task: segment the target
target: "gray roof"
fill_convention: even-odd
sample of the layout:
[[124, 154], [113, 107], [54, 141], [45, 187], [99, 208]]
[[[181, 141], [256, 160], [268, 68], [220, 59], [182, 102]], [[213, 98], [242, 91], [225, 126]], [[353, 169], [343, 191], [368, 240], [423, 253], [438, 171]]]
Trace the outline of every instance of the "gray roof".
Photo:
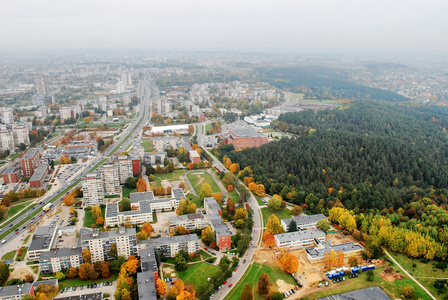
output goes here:
[[205, 216], [201, 213], [198, 213], [194, 214], [190, 214], [177, 216], [169, 217], [169, 221], [170, 223], [184, 221], [195, 219], [199, 219], [199, 218], [203, 219], [204, 217]]
[[6, 286], [1, 288], [0, 291], [0, 298], [5, 298], [18, 295], [22, 295], [29, 294], [31, 289], [32, 285], [31, 283], [26, 283], [26, 284], [11, 286]]
[[222, 130], [224, 135], [232, 134], [236, 137], [263, 137], [265, 136], [252, 128], [246, 123], [242, 121], [238, 121], [236, 122], [224, 125]]
[[23, 157], [23, 159], [30, 159], [33, 155], [39, 151], [39, 148], [32, 148], [28, 150]]
[[154, 194], [151, 190], [151, 192], [141, 192], [131, 193], [129, 194], [131, 203], [140, 202], [138, 201], [147, 200], [153, 200], [154, 198]]
[[323, 257], [325, 253], [330, 251], [333, 250], [336, 252], [341, 251], [342, 253], [349, 252], [357, 250], [363, 250], [362, 246], [353, 242], [350, 242], [332, 245], [328, 242], [322, 242], [316, 247], [311, 247], [306, 249], [306, 252], [313, 258]]
[[37, 168], [32, 176], [29, 181], [41, 181], [43, 176], [48, 169], [48, 164], [46, 163], [44, 164], [39, 164]]
[[17, 166], [13, 166], [8, 168], [7, 168], [3, 174], [10, 174], [17, 173], [19, 172], [19, 168], [18, 170]]
[[232, 234], [230, 230], [222, 219], [221, 214], [220, 216], [219, 210], [223, 210], [221, 208], [214, 197], [208, 197], [204, 199], [204, 206], [206, 205], [208, 206], [210, 210], [210, 214], [208, 215], [209, 219], [213, 226], [213, 228], [218, 237], [221, 236], [231, 235]]
[[80, 295], [78, 295], [67, 297], [61, 297], [55, 298], [52, 300], [101, 300], [103, 297], [103, 293], [101, 292], [97, 292], [99, 293], [92, 293]]
[[75, 147], [70, 147], [66, 149], [65, 148], [65, 152], [69, 153], [70, 154], [75, 154], [86, 153], [90, 152], [92, 148], [87, 146], [79, 146]]
[[375, 287], [371, 287], [363, 289], [353, 291], [341, 294], [334, 295], [321, 298], [317, 299], [318, 300], [393, 300], [378, 286], [373, 286]]
[[81, 247], [78, 247], [74, 248], [59, 248], [51, 251], [45, 252], [42, 253], [40, 257], [40, 261], [46, 260], [57, 257], [66, 257], [74, 255], [82, 255], [82, 249]]
[[88, 173], [84, 176], [82, 177], [83, 181], [85, 179], [90, 179], [100, 177], [102, 177], [102, 173], [100, 172], [90, 172]]
[[108, 203], [107, 205], [106, 203], [105, 216], [107, 218], [114, 217], [118, 214], [119, 210], [119, 204], [117, 203]]
[[58, 280], [56, 279], [47, 279], [49, 280], [45, 280], [35, 281], [33, 284], [35, 290], [35, 292], [37, 288], [40, 284], [44, 285], [47, 285], [58, 286]]
[[147, 201], [143, 200], [138, 202], [139, 204], [139, 210], [133, 210], [127, 211], [117, 212], [117, 214], [130, 215], [136, 215], [144, 213], [150, 213], [152, 212], [151, 208], [150, 201]]
[[57, 227], [43, 226], [39, 226], [36, 231], [34, 235], [28, 250], [29, 251], [44, 250], [51, 249], [51, 241], [56, 232]]
[[180, 243], [194, 241], [199, 241], [197, 234], [190, 234], [186, 235], [183, 235], [168, 237], [159, 238], [150, 240], [150, 245], [154, 246], [155, 247], [160, 247], [164, 245], [167, 245], [175, 243]]
[[138, 293], [138, 299], [152, 300], [156, 300], [157, 298], [154, 277], [152, 273], [150, 272], [139, 272], [138, 274], [137, 272]]
[[183, 189], [179, 188], [174, 188], [176, 189], [172, 189], [172, 193], [173, 197], [177, 200], [181, 200], [179, 199], [183, 198], [185, 199], [185, 195], [183, 191]]
[[328, 220], [326, 216], [322, 214], [312, 214], [314, 215], [300, 216], [296, 216], [292, 218], [282, 219], [281, 221], [285, 223], [288, 227], [292, 220], [295, 220], [297, 224], [297, 225], [299, 228], [301, 224], [316, 223], [320, 220], [322, 219], [326, 219]]
[[95, 239], [108, 239], [115, 238], [119, 236], [137, 235], [136, 234], [136, 229], [134, 228], [126, 228], [122, 227], [117, 230], [101, 231], [97, 230], [99, 229], [94, 229], [89, 231], [85, 230], [80, 232], [80, 240], [83, 241]]
[[280, 242], [284, 242], [298, 240], [313, 238], [316, 238], [325, 237], [325, 233], [322, 230], [318, 229], [311, 229], [307, 230], [304, 230], [280, 234], [276, 234], [275, 236]]

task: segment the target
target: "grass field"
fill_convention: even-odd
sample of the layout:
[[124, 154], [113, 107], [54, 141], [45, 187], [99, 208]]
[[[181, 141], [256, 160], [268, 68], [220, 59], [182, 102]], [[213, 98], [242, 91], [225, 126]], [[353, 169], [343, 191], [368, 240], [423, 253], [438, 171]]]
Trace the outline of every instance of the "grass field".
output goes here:
[[[150, 184], [152, 187], [161, 186], [161, 182], [164, 180], [172, 181], [176, 181], [181, 180], [181, 176], [182, 178], [187, 170], [188, 172], [188, 169], [177, 169], [170, 173], [164, 174], [153, 174], [154, 178], [154, 181], [150, 182]], [[177, 186], [175, 187], [172, 188], [177, 188]]]
[[208, 130], [209, 133], [212, 127], [211, 123], [208, 124], [206, 124], [205, 127], [205, 132], [202, 133], [205, 135], [206, 135]]
[[262, 206], [266, 205], [262, 202], [261, 197], [257, 196], [255, 196], [259, 205]]
[[11, 161], [15, 159], [19, 156], [19, 153], [13, 153], [15, 154], [11, 154], [9, 157]]
[[152, 139], [147, 139], [149, 140], [142, 140], [141, 146], [144, 147], [146, 153], [147, 152], [151, 152], [153, 149], [153, 143]]
[[66, 287], [80, 286], [82, 285], [84, 286], [88, 284], [92, 284], [96, 283], [97, 284], [103, 282], [110, 282], [115, 281], [118, 277], [118, 275], [114, 274], [108, 278], [104, 279], [105, 278], [101, 278], [94, 280], [88, 280], [84, 281], [78, 278], [72, 279], [68, 279], [61, 281], [59, 281], [59, 288], [60, 290]]
[[[383, 268], [374, 270], [375, 275], [373, 281], [366, 281], [366, 274], [361, 273], [358, 278], [354, 279], [349, 279], [347, 278], [345, 282], [341, 283], [336, 283], [337, 287], [332, 287], [336, 284], [330, 283], [329, 287], [325, 288], [321, 291], [317, 293], [312, 294], [302, 298], [304, 300], [310, 300], [351, 291], [365, 288], [373, 286], [380, 286], [391, 298], [396, 299], [400, 299], [401, 291], [402, 288], [407, 285], [413, 286], [415, 291], [415, 299], [432, 299], [425, 292], [414, 283], [411, 279], [407, 277], [401, 280], [396, 280], [393, 282], [383, 281], [379, 275], [383, 272]], [[395, 265], [393, 269], [397, 268]]]
[[273, 212], [268, 209], [270, 208], [264, 207], [262, 209], [261, 207], [262, 215], [263, 219], [265, 223], [268, 218], [271, 217], [272, 214], [276, 215], [279, 220], [289, 218], [291, 217], [291, 211], [288, 209], [284, 209], [279, 211]]
[[220, 269], [219, 267], [202, 262], [203, 263], [189, 264], [186, 271], [181, 272], [177, 271], [178, 278], [182, 279], [185, 283], [189, 283], [193, 285], [196, 291], [206, 283], [208, 278], [213, 276], [217, 274]]
[[[254, 299], [266, 299], [260, 296], [255, 290], [257, 285], [258, 279], [263, 273], [268, 273], [271, 283], [274, 283], [278, 280], [282, 280], [289, 284], [296, 284], [294, 280], [291, 275], [282, 270], [278, 267], [274, 265], [262, 264], [258, 263], [254, 263], [246, 272], [241, 279], [224, 299], [229, 300], [239, 300], [243, 289], [247, 282], [253, 289]], [[272, 288], [276, 285], [274, 284]]]
[[[96, 226], [96, 221], [93, 216], [91, 209], [90, 211], [85, 211], [84, 222], [84, 227], [91, 228], [94, 223]], [[102, 214], [104, 219], [105, 213], [105, 208], [101, 208]]]
[[200, 254], [201, 254], [203, 260], [207, 259], [208, 258], [212, 257], [213, 256], [208, 253], [202, 250], [200, 250]]
[[3, 255], [2, 260], [6, 261], [7, 260], [13, 259], [17, 251], [18, 250], [12, 250], [14, 251], [7, 252], [7, 253]]
[[32, 269], [35, 274], [37, 274], [38, 270], [39, 270], [39, 266], [31, 266], [30, 268]]
[[26, 244], [28, 241], [30, 237], [30, 235], [28, 235], [25, 239], [23, 243], [24, 244]]
[[137, 192], [137, 189], [133, 189], [127, 188], [123, 186], [122, 189], [122, 197], [125, 198], [129, 198], [129, 194], [135, 192]]
[[29, 203], [25, 202], [16, 205], [9, 208], [8, 213], [8, 218], [9, 218], [19, 212], [23, 210], [28, 204]]
[[221, 191], [217, 184], [213, 179], [210, 174], [206, 173], [208, 172], [203, 172], [203, 174], [197, 175], [191, 175], [197, 172], [193, 172], [188, 174], [187, 175], [187, 176], [193, 187], [198, 195], [200, 194], [200, 191], [203, 184], [208, 183], [214, 193], [222, 192]]
[[196, 197], [192, 194], [191, 193], [187, 195], [187, 199], [188, 199], [194, 203], [195, 203], [197, 208], [203, 207], [203, 201], [202, 201], [197, 197]]
[[25, 247], [23, 251], [22, 252], [21, 256], [19, 257], [17, 257], [17, 261], [23, 261], [25, 258], [28, 248], [29, 247]]
[[[419, 259], [411, 258], [405, 255], [397, 253], [389, 252], [397, 261], [403, 268], [411, 272], [414, 277], [418, 277], [420, 276], [427, 277], [448, 278], [448, 271], [444, 271], [435, 267], [436, 261], [429, 261], [428, 263], [424, 263]], [[414, 263], [416, 267], [413, 267]]]

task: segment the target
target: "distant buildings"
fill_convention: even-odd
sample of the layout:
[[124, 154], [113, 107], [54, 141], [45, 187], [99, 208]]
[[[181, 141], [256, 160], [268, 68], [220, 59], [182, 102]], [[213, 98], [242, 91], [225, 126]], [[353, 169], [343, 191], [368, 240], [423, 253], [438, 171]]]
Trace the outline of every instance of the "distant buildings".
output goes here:
[[227, 226], [222, 219], [222, 209], [216, 201], [214, 197], [209, 197], [204, 199], [204, 208], [206, 212], [206, 217], [208, 217], [211, 228], [215, 233], [215, 237], [216, 243], [220, 250], [231, 249], [231, 238], [232, 234], [230, 230]]
[[83, 196], [84, 206], [93, 206], [99, 204], [104, 204], [105, 195], [103, 181], [103, 174], [99, 172], [91, 172], [82, 177], [82, 182]]
[[62, 107], [59, 109], [60, 119], [62, 122], [72, 117], [72, 111], [70, 107]]
[[253, 129], [247, 123], [239, 121], [229, 124], [223, 125], [222, 129], [222, 133], [219, 138], [223, 140], [228, 144], [233, 144], [236, 150], [241, 150], [247, 147], [249, 148], [254, 147], [259, 147], [272, 141], [272, 139], [267, 137]]
[[37, 95], [41, 96], [45, 96], [49, 94], [48, 76], [43, 76], [35, 79], [35, 84], [37, 92]]
[[29, 135], [29, 129], [26, 124], [16, 123], [11, 124], [4, 124], [0, 125], [0, 149], [3, 151], [10, 150], [8, 151], [13, 151], [15, 147], [19, 146], [22, 143], [27, 146], [30, 144]]
[[12, 108], [4, 108], [2, 111], [2, 123], [5, 124], [10, 124], [14, 123], [14, 119], [13, 110]]
[[189, 125], [187, 124], [183, 124], [185, 125], [179, 125], [159, 126], [153, 126], [150, 130], [151, 133], [158, 134], [170, 134], [174, 132], [181, 134], [188, 134], [189, 132]]

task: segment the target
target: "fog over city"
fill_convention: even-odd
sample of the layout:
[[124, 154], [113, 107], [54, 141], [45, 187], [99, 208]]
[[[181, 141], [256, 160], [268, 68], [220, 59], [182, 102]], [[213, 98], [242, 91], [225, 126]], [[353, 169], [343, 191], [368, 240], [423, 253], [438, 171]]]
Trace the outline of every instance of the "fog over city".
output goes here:
[[211, 50], [243, 50], [267, 52], [286, 52], [305, 51], [372, 53], [381, 52], [411, 54], [441, 54], [448, 49], [448, 25], [446, 21], [447, 1], [400, 0], [396, 1], [372, 0], [355, 0], [333, 1], [328, 0], [242, 1], [207, 1], [203, 0], [183, 1], [179, 0], [161, 1], [133, 0], [129, 1], [105, 0], [83, 0], [69, 1], [47, 0], [40, 1], [27, 0], [23, 1], [1, 1], [0, 6], [0, 51], [67, 49], [116, 49]]

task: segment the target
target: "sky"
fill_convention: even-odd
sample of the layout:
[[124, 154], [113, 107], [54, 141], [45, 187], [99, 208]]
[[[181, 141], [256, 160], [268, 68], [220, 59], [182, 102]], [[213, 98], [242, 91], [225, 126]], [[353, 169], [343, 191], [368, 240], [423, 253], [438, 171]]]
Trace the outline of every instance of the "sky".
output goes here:
[[0, 51], [19, 51], [65, 49], [129, 49], [152, 50], [214, 50], [296, 51], [317, 49], [327, 51], [390, 51], [399, 53], [418, 52], [446, 52], [448, 48], [448, 0], [278, 0], [274, 1], [262, 0], [122, 0], [26, 0], [0, 1]]

